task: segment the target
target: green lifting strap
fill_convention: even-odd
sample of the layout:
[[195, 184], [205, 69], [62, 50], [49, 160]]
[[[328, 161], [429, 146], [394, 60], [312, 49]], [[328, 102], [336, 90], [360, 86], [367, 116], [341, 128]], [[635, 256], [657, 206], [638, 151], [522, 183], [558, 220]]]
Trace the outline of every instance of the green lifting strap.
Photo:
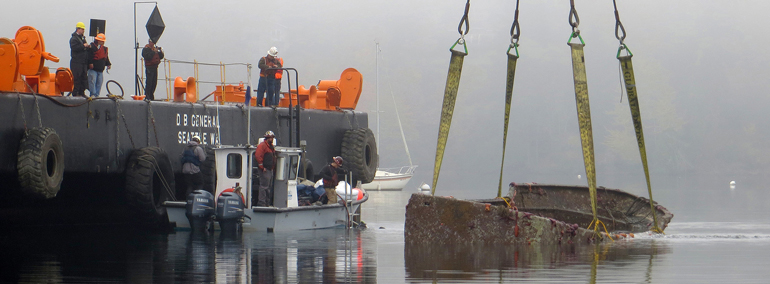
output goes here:
[[443, 102], [439, 129], [437, 143], [432, 186], [430, 194], [435, 195], [435, 191], [443, 158], [445, 148], [450, 128], [461, 75], [464, 57], [467, 55], [467, 47], [465, 47], [466, 52], [462, 52], [450, 49], [452, 54], [450, 61]]
[[653, 216], [653, 226], [652, 231], [659, 233], [663, 233], [663, 231], [659, 228], [652, 194], [650, 178], [645, 145], [643, 131], [641, 115], [639, 105], [632, 62], [631, 60], [632, 55], [622, 56], [617, 57], [620, 62], [622, 69], [625, 86], [637, 140], [646, 179], [650, 202], [650, 205]]
[[595, 231], [599, 231], [599, 221], [597, 217], [597, 198], [595, 166], [593, 140], [589, 99], [583, 48], [585, 44], [567, 43], [571, 48], [573, 70], [575, 93], [582, 148], [587, 179], [589, 188], [593, 217], [592, 225], [595, 225]]
[[[517, 61], [518, 57], [518, 51], [516, 48], [516, 55], [510, 54], [511, 47], [509, 48], [507, 53], [508, 57], [507, 66], [506, 92], [505, 99], [504, 131], [503, 140], [503, 146], [501, 167], [499, 180], [497, 197], [501, 197], [502, 191], [502, 184], [507, 138], [511, 104], [512, 100], [512, 94], [515, 76], [516, 66]], [[514, 49], [518, 46], [514, 44]]]

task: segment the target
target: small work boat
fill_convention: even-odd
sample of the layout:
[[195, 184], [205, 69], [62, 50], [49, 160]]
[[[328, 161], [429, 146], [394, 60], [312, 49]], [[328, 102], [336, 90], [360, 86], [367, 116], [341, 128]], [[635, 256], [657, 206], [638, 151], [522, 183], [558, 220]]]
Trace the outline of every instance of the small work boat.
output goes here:
[[[186, 201], [164, 201], [163, 206], [167, 208], [169, 221], [173, 227], [194, 230], [211, 228], [215, 229], [271, 232], [329, 228], [341, 226], [352, 226], [359, 217], [358, 212], [361, 205], [368, 200], [368, 194], [360, 189], [347, 187], [339, 202], [332, 204], [300, 206], [297, 189], [302, 149], [294, 147], [276, 147], [276, 167], [274, 179], [273, 207], [252, 206], [252, 188], [256, 188], [251, 183], [252, 169], [251, 158], [256, 150], [255, 146], [221, 146], [214, 149], [217, 177], [217, 183], [215, 195], [203, 190], [197, 190], [188, 196]], [[242, 195], [237, 194], [237, 190], [242, 190]], [[216, 195], [216, 206], [214, 201]]]

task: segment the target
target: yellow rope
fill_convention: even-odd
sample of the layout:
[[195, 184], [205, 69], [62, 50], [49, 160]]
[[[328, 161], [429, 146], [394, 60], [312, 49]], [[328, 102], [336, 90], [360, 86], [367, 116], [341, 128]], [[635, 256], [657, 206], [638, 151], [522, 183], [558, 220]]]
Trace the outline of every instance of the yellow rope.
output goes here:
[[592, 225], [595, 225], [594, 229], [593, 229], [596, 235], [597, 233], [597, 236], [600, 232], [598, 225], [601, 224], [604, 229], [605, 232], [610, 239], [611, 240], [614, 242], [614, 240], [611, 235], [608, 231], [604, 223], [596, 218], [589, 224], [590, 225], [586, 228], [589, 230], [591, 230]]
[[503, 200], [506, 204], [507, 208], [512, 208], [511, 204], [509, 203], [507, 199], [499, 196], [494, 199], [499, 199]]

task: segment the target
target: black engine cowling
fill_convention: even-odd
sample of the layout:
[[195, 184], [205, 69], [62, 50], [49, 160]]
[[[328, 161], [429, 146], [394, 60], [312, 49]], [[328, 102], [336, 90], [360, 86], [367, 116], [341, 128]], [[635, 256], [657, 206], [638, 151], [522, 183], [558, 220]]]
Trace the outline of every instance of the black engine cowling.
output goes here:
[[188, 219], [192, 230], [205, 230], [209, 221], [215, 213], [215, 201], [214, 197], [210, 192], [202, 190], [196, 190], [187, 196], [186, 206], [186, 210], [185, 214]]
[[239, 230], [244, 216], [244, 205], [240, 196], [231, 192], [224, 192], [219, 197], [217, 201], [216, 215], [216, 219], [219, 223], [220, 227], [223, 232], [233, 232]]

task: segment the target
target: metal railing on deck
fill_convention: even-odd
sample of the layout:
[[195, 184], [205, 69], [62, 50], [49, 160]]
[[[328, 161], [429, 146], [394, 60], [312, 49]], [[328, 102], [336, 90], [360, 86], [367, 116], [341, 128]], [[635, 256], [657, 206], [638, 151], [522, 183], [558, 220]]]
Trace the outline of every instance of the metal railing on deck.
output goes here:
[[[207, 96], [201, 99], [199, 92], [200, 92], [200, 84], [220, 85], [223, 93], [226, 85], [238, 85], [244, 82], [243, 81], [235, 82], [227, 82], [227, 66], [242, 66], [246, 67], [247, 80], [246, 84], [251, 86], [251, 71], [252, 65], [249, 63], [205, 63], [196, 61], [188, 61], [169, 59], [163, 59], [162, 61], [164, 69], [163, 72], [164, 76], [157, 79], [160, 81], [165, 81], [166, 101], [173, 101], [174, 87], [174, 82], [176, 77], [171, 77], [172, 64], [184, 64], [193, 65], [194, 75], [196, 87], [196, 92], [195, 96], [199, 101], [203, 101], [210, 96]], [[219, 66], [219, 81], [212, 81], [200, 80], [199, 66]], [[141, 69], [140, 73], [142, 82], [146, 81], [144, 67], [144, 58], [141, 59]], [[176, 76], [185, 79], [191, 76]], [[222, 104], [225, 102], [221, 101], [218, 103]], [[213, 94], [214, 90], [213, 91], [207, 95]]]
[[413, 174], [414, 171], [417, 166], [418, 165], [414, 165], [410, 166], [406, 166], [389, 168], [377, 168], [378, 171], [383, 171], [401, 175], [409, 175]]

